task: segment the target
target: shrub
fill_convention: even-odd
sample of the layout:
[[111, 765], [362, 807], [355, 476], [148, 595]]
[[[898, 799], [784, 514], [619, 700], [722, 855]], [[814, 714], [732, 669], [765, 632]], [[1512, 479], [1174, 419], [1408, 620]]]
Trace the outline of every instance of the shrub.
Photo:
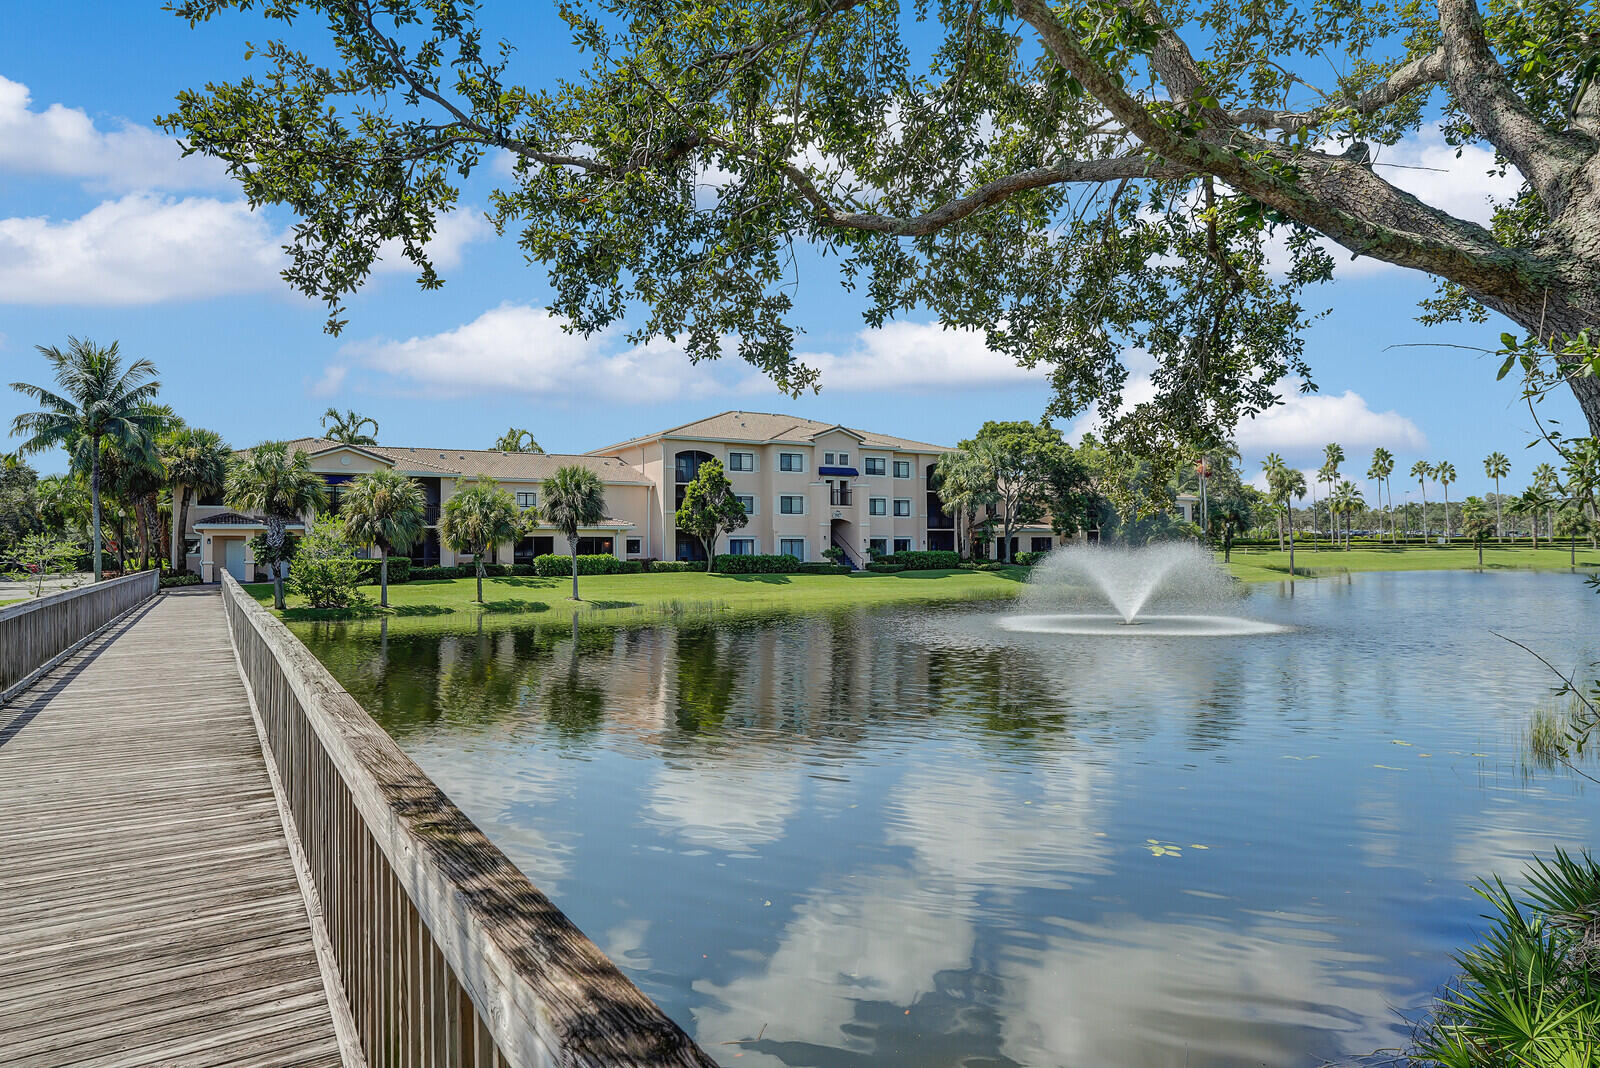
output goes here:
[[963, 570], [990, 572], [999, 572], [1006, 570], [1006, 565], [997, 562], [982, 560], [959, 563], [959, 568]]
[[1014, 559], [1014, 563], [1023, 566], [1033, 566], [1044, 561], [1049, 554], [1049, 550], [1044, 551], [1027, 551], [1017, 553]]
[[312, 608], [346, 608], [362, 600], [356, 590], [362, 579], [365, 561], [356, 557], [355, 548], [345, 537], [343, 525], [334, 520], [318, 521], [301, 540], [291, 563], [290, 588], [304, 597]]
[[704, 564], [692, 561], [654, 561], [649, 563], [645, 570], [650, 573], [682, 573], [704, 571]]
[[725, 574], [793, 574], [800, 565], [798, 558], [791, 554], [747, 554], [743, 555], [719, 554], [713, 560], [713, 570]]
[[869, 563], [866, 567], [866, 570], [878, 573], [895, 573], [904, 571], [908, 569], [906, 565], [886, 560]]
[[793, 573], [803, 575], [849, 575], [852, 570], [848, 565], [823, 562], [808, 561], [799, 563]]
[[164, 573], [158, 581], [161, 589], [190, 586], [199, 584], [203, 581], [200, 576], [190, 572]]
[[[597, 575], [627, 573], [626, 562], [610, 554], [589, 554], [577, 556], [578, 574], [583, 575]], [[564, 554], [546, 554], [536, 557], [533, 565], [536, 574], [542, 577], [557, 577], [570, 576], [572, 569], [572, 556]]]
[[469, 567], [464, 569], [458, 566], [444, 566], [437, 565], [424, 567], [413, 567], [409, 569], [408, 581], [452, 579], [470, 576], [473, 570]]
[[884, 557], [882, 561], [900, 565], [907, 570], [955, 569], [960, 565], [959, 555], [953, 551], [928, 550], [922, 551], [906, 550]]
[[[391, 585], [407, 582], [412, 574], [411, 561], [408, 557], [398, 556], [390, 556], [388, 564], [388, 580]], [[362, 559], [362, 585], [377, 585], [380, 580], [380, 559]]]

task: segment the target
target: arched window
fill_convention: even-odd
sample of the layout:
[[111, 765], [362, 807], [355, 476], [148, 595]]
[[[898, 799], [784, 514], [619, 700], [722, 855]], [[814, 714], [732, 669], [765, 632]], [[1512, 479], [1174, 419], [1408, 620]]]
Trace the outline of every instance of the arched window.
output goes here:
[[700, 451], [687, 450], [679, 452], [675, 456], [675, 480], [677, 484], [682, 485], [693, 481], [697, 475], [700, 467], [703, 463], [713, 458], [710, 454]]

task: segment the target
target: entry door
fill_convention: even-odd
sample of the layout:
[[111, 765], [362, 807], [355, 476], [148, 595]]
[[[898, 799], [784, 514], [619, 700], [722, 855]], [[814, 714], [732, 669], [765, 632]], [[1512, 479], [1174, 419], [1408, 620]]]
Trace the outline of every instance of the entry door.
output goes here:
[[241, 539], [230, 539], [225, 544], [225, 558], [227, 571], [238, 581], [242, 583], [247, 581], [245, 574], [245, 542]]

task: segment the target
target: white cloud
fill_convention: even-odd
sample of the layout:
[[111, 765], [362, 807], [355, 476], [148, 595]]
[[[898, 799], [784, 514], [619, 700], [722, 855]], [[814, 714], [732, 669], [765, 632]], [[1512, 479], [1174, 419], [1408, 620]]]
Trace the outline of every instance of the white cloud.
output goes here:
[[310, 391], [313, 396], [320, 397], [327, 397], [336, 394], [343, 385], [349, 370], [348, 366], [340, 364], [331, 364], [323, 372], [310, 386]]
[[946, 329], [936, 323], [891, 322], [880, 328], [858, 331], [853, 347], [844, 353], [802, 353], [799, 358], [820, 370], [823, 389], [835, 391], [863, 391], [881, 389], [939, 390], [1041, 383], [1046, 377], [1044, 369], [1022, 369], [1011, 356], [988, 349], [981, 331]]
[[182, 189], [219, 188], [228, 184], [225, 170], [218, 161], [197, 156], [184, 158], [175, 140], [148, 127], [119, 119], [112, 130], [101, 130], [84, 110], [55, 103], [42, 110], [33, 110], [27, 85], [0, 76], [0, 170], [78, 179], [93, 188], [120, 192], [148, 188]]
[[1298, 379], [1286, 379], [1283, 384], [1284, 403], [1239, 424], [1236, 440], [1240, 450], [1249, 456], [1274, 451], [1301, 456], [1336, 440], [1349, 452], [1381, 446], [1396, 452], [1420, 452], [1427, 448], [1427, 438], [1411, 419], [1394, 410], [1375, 412], [1361, 395], [1349, 389], [1339, 394], [1325, 393], [1300, 394]]
[[[170, 197], [146, 191], [103, 202], [80, 217], [58, 221], [44, 216], [0, 218], [0, 302], [22, 304], [125, 305], [202, 298], [249, 291], [288, 290], [278, 273], [286, 263], [282, 248], [291, 238], [241, 200], [226, 201], [208, 197]], [[464, 246], [489, 230], [477, 211], [464, 210], [443, 219], [431, 248], [439, 265], [448, 268], [459, 262]], [[380, 273], [411, 270], [394, 249], [376, 268]]]

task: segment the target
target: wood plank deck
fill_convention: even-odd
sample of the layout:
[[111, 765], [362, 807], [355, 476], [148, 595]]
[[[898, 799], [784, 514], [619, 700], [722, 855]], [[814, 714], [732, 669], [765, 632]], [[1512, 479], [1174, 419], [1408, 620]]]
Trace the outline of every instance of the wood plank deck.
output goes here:
[[137, 610], [0, 709], [0, 1065], [124, 1068], [146, 1065], [340, 1066], [341, 1055], [306, 910], [216, 590], [176, 590]]

